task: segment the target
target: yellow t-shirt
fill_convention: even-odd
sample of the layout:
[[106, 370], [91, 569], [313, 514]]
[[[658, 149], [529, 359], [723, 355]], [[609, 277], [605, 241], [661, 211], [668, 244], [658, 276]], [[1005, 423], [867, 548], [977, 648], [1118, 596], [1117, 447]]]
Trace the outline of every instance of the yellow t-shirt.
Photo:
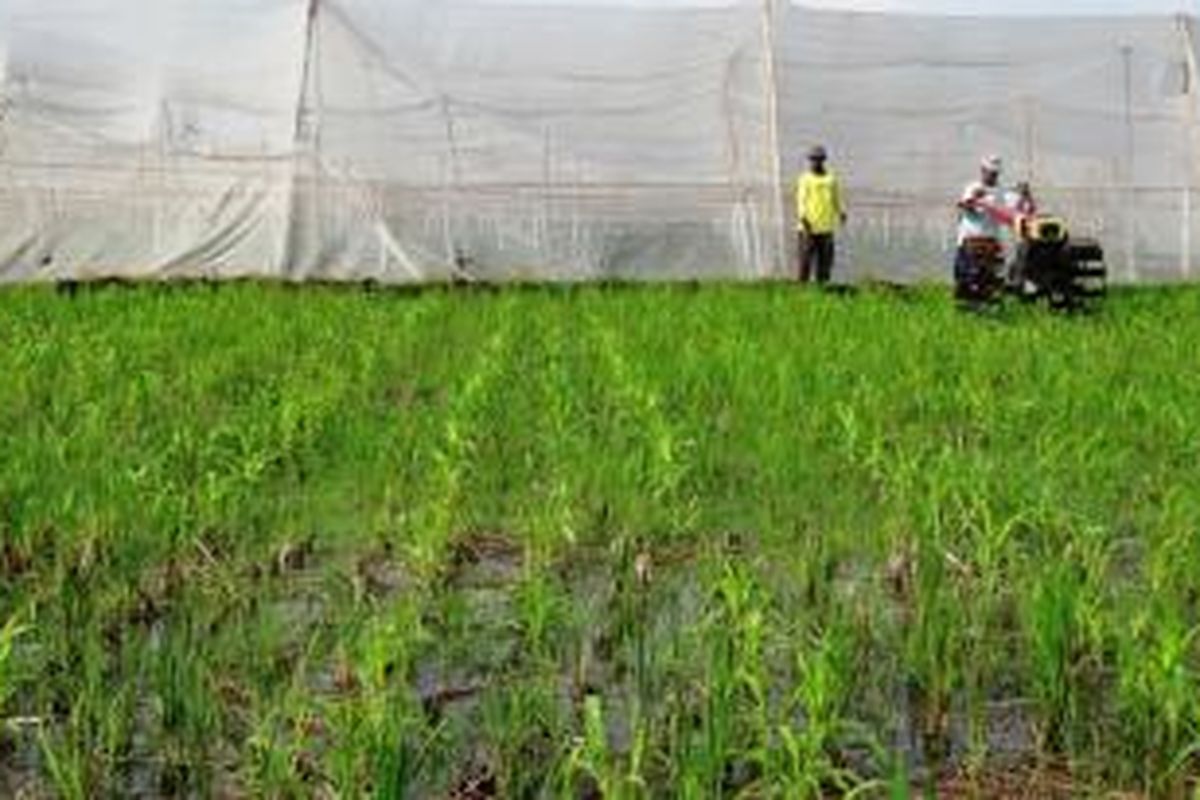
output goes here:
[[804, 230], [803, 220], [807, 220], [812, 234], [829, 234], [837, 229], [843, 210], [840, 183], [832, 171], [828, 171], [819, 175], [812, 172], [807, 172], [801, 175], [797, 183], [796, 203], [798, 228]]

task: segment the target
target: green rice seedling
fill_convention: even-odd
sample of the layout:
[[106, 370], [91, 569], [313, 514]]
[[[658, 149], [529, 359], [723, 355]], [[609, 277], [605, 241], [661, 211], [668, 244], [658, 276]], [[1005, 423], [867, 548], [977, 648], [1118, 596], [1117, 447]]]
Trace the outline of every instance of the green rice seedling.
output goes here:
[[422, 618], [423, 610], [417, 598], [406, 598], [390, 606], [385, 614], [372, 617], [359, 630], [355, 642], [354, 663], [358, 671], [358, 683], [375, 693], [385, 693], [391, 687], [404, 684], [411, 675], [420, 652], [433, 635], [425, 626]]
[[[537, 432], [529, 446], [533, 456], [534, 474], [531, 478], [533, 498], [522, 498], [526, 549], [526, 561], [540, 567], [549, 563], [557, 552], [578, 542], [581, 525], [579, 509], [581, 502], [583, 463], [589, 455], [582, 447], [582, 417], [587, 413], [576, 404], [582, 391], [570, 360], [578, 357], [568, 345], [566, 312], [570, 309], [568, 298], [556, 298], [557, 302], [542, 309], [539, 318], [544, 322], [536, 334], [539, 347], [530, 347], [530, 358], [535, 360], [528, 369], [540, 371], [541, 377], [531, 395], [533, 419], [528, 421], [528, 430]], [[523, 380], [528, 371], [523, 369], [517, 380]]]
[[[324, 771], [316, 761], [319, 741], [328, 733], [321, 706], [310, 699], [311, 665], [318, 660], [319, 636], [313, 636], [291, 664], [283, 668], [271, 666], [272, 679], [257, 681], [257, 693], [253, 689], [242, 699], [245, 705], [238, 715], [239, 727], [243, 727], [247, 751], [243, 757], [246, 790], [257, 795], [280, 797], [304, 796], [320, 780], [325, 780]], [[269, 647], [259, 652], [270, 653]]]
[[[61, 605], [33, 602], [28, 613], [32, 626], [40, 634], [29, 640], [29, 651], [22, 654], [21, 673], [20, 712], [37, 725], [39, 749], [56, 761], [56, 772], [50, 776], [63, 793], [73, 793], [75, 785], [104, 787], [109, 784], [112, 765], [125, 740], [122, 718], [112, 718], [109, 713], [122, 710], [118, 702], [129, 696], [129, 687], [120, 685], [122, 674], [108, 653], [110, 647], [97, 620], [102, 603], [86, 571], [77, 564], [63, 576], [59, 591]], [[52, 680], [31, 680], [34, 675], [49, 676]]]
[[428, 494], [411, 523], [411, 538], [405, 542], [413, 567], [420, 575], [434, 575], [441, 567], [443, 549], [461, 517], [458, 506], [463, 500], [464, 472], [477, 448], [471, 429], [475, 414], [507, 362], [505, 354], [511, 343], [511, 314], [500, 313], [500, 325], [489, 337], [480, 350], [471, 372], [457, 392], [444, 424], [441, 444], [432, 457], [432, 470], [428, 478]]
[[966, 533], [964, 542], [958, 546], [959, 552], [970, 554], [970, 562], [958, 562], [958, 569], [967, 571], [960, 578], [964, 584], [960, 596], [964, 612], [962, 670], [968, 727], [969, 749], [967, 769], [973, 776], [982, 773], [989, 757], [988, 724], [988, 706], [997, 693], [994, 687], [1005, 678], [1012, 648], [1013, 632], [1005, 627], [1013, 601], [1013, 588], [1010, 583], [1012, 537], [1026, 522], [1019, 516], [1006, 520], [999, 519], [994, 509], [982, 503], [966, 503], [960, 511], [962, 525]]
[[131, 722], [135, 695], [133, 685], [109, 686], [122, 675], [117, 666], [109, 660], [98, 629], [90, 628], [79, 632], [77, 645], [72, 654], [76, 670], [51, 693], [43, 694], [40, 689], [34, 689], [37, 735], [38, 749], [46, 769], [46, 774], [56, 793], [67, 797], [84, 796], [98, 791], [117, 792], [120, 765], [129, 750], [132, 737]]
[[[891, 738], [894, 674], [911, 680], [928, 726], [939, 735], [964, 703], [971, 734], [969, 767], [979, 776], [1031, 755], [1023, 732], [996, 731], [995, 708], [1034, 708], [1050, 763], [1067, 756], [1080, 790], [1186, 794], [1196, 769], [1195, 464], [1200, 378], [1188, 368], [1200, 318], [1197, 291], [1117, 293], [1097, 316], [1055, 320], [1023, 309], [986, 322], [954, 313], [938, 290], [836, 297], [777, 285], [401, 293], [244, 285], [206, 291], [160, 287], [87, 291], [70, 300], [36, 288], [0, 291], [0, 438], [0, 619], [24, 627], [8, 657], [3, 715], [41, 719], [42, 760], [30, 768], [47, 791], [124, 794], [130, 784], [216, 794], [233, 773], [248, 793], [319, 791], [296, 776], [317, 775], [341, 796], [452, 794], [463, 759], [508, 796], [553, 795], [562, 766], [588, 732], [586, 696], [597, 696], [606, 737], [591, 736], [595, 773], [623, 792], [705, 798], [819, 783], [836, 793], [837, 748]], [[421, 704], [431, 671], [458, 667], [482, 693], [441, 712]], [[903, 760], [879, 749], [861, 786], [878, 777], [907, 792]], [[461, 565], [461, 544], [478, 537], [503, 543], [497, 563]], [[691, 587], [698, 543], [726, 542]], [[329, 736], [303, 738], [295, 721], [319, 716]], [[754, 589], [722, 588], [727, 560]], [[568, 689], [562, 662], [577, 651], [582, 667]]]
[[136, 682], [128, 681], [102, 696], [97, 714], [99, 729], [96, 739], [96, 751], [102, 762], [100, 768], [103, 774], [102, 783], [117, 789], [130, 771], [136, 740], [140, 698]]
[[1160, 512], [1160, 526], [1137, 566], [1144, 585], [1126, 588], [1112, 605], [1112, 615], [1123, 623], [1112, 625], [1111, 638], [1115, 639], [1117, 669], [1116, 700], [1127, 755], [1148, 792], [1181, 796], [1188, 774], [1175, 767], [1188, 764], [1187, 752], [1200, 736], [1200, 628], [1194, 612], [1196, 594], [1193, 573], [1197, 541], [1189, 522], [1185, 522], [1187, 502], [1176, 495], [1167, 500]]
[[961, 655], [966, 625], [953, 566], [948, 557], [944, 516], [935, 492], [925, 525], [920, 528], [911, 554], [900, 557], [912, 560], [901, 563], [902, 601], [908, 604], [904, 626], [904, 655], [917, 727], [925, 757], [936, 766], [947, 756], [949, 716], [954, 695], [963, 683]]
[[866, 790], [866, 782], [838, 762], [837, 746], [851, 734], [852, 727], [847, 717], [854, 664], [851, 651], [850, 632], [841, 621], [833, 621], [823, 628], [802, 637], [796, 645], [794, 687], [783, 707], [786, 717], [778, 729], [780, 745], [772, 766], [777, 788], [783, 796], [798, 798], [818, 797], [834, 790], [842, 795]]
[[608, 741], [608, 731], [601, 695], [589, 695], [583, 703], [583, 734], [578, 737], [563, 763], [559, 791], [562, 797], [576, 797], [580, 789], [618, 800], [634, 800], [650, 796], [650, 789], [643, 776], [642, 769], [646, 746], [645, 729], [635, 722], [631, 750], [627, 756], [621, 757], [611, 751]]
[[203, 791], [211, 775], [209, 767], [212, 746], [217, 740], [220, 722], [211, 689], [211, 677], [201, 641], [185, 620], [176, 627], [169, 627], [165, 633], [155, 656], [151, 681], [165, 759], [166, 782], [178, 790], [198, 787]]
[[259, 796], [283, 797], [300, 796], [303, 792], [303, 784], [295, 773], [295, 768], [298, 752], [295, 742], [287, 735], [285, 722], [281, 717], [283, 709], [269, 709], [261, 719], [255, 721], [246, 740], [248, 752], [245, 756], [250, 776], [246, 787]]
[[67, 736], [50, 734], [43, 727], [39, 732], [39, 750], [45, 766], [46, 775], [55, 795], [66, 800], [83, 800], [88, 797], [88, 789], [90, 785], [86, 751], [79, 743], [73, 741]]
[[766, 616], [762, 589], [747, 567], [718, 557], [709, 583], [712, 593], [698, 635], [704, 661], [696, 707], [673, 720], [677, 728], [672, 783], [678, 786], [681, 797], [721, 796], [729, 792], [744, 790], [760, 781], [769, 759], [768, 673], [764, 648]]
[[15, 666], [14, 649], [19, 638], [28, 632], [29, 628], [21, 623], [21, 615], [14, 614], [6, 620], [4, 625], [0, 630], [0, 717], [15, 693], [17, 685], [17, 670]]
[[552, 787], [553, 779], [572, 781], [575, 776], [562, 770], [566, 762], [568, 733], [563, 718], [557, 688], [546, 678], [495, 686], [484, 693], [481, 709], [482, 736], [489, 754], [497, 785], [498, 795], [506, 797], [543, 797]]
[[423, 758], [432, 742], [432, 736], [422, 723], [418, 714], [402, 699], [375, 700], [369, 708], [367, 718], [367, 741], [368, 785], [372, 796], [392, 800], [408, 797], [418, 785]]
[[323, 718], [328, 729], [330, 742], [322, 763], [333, 796], [339, 798], [350, 798], [365, 795], [367, 788], [367, 769], [365, 756], [370, 745], [362, 704], [349, 700], [334, 700], [325, 705]]
[[650, 515], [644, 519], [634, 518], [629, 521], [633, 527], [650, 532], [657, 536], [673, 536], [690, 529], [694, 521], [694, 504], [682, 491], [689, 468], [687, 456], [687, 445], [681, 441], [661, 408], [661, 398], [647, 383], [626, 354], [621, 339], [610, 325], [597, 321], [592, 324], [599, 357], [608, 376], [609, 386], [626, 418], [643, 431], [644, 438], [638, 450], [630, 452], [627, 468], [637, 480], [637, 489], [645, 499], [635, 507], [638, 513]]
[[117, 793], [121, 776], [133, 746], [138, 699], [138, 688], [135, 678], [140, 654], [123, 650], [113, 653], [113, 646], [102, 638], [99, 630], [93, 629], [81, 634], [81, 662], [66, 718], [63, 722], [66, 737], [72, 744], [63, 743], [64, 748], [77, 745], [86, 750], [86, 785]]
[[415, 597], [390, 606], [385, 615], [372, 618], [358, 630], [352, 659], [358, 675], [352, 681], [358, 692], [351, 706], [335, 717], [338, 731], [348, 733], [347, 740], [335, 744], [335, 761], [338, 765], [337, 774], [347, 787], [366, 785], [374, 797], [404, 798], [416, 786], [437, 734], [425, 725], [423, 713], [409, 687], [416, 661], [429, 636], [421, 620], [422, 610]]
[[1137, 768], [1136, 773], [1147, 782], [1146, 790], [1155, 794], [1178, 794], [1182, 777], [1173, 767], [1184, 759], [1200, 733], [1196, 726], [1200, 680], [1195, 664], [1200, 626], [1187, 627], [1187, 623], [1172, 606], [1151, 600], [1147, 606], [1140, 598], [1128, 611], [1129, 623], [1117, 629], [1119, 674], [1117, 691], [1124, 744]]
[[558, 642], [564, 632], [566, 600], [548, 572], [528, 570], [513, 591], [518, 623], [527, 656], [533, 663], [548, 664], [557, 664]]
[[[1180, 796], [1187, 796], [1195, 800], [1200, 797], [1200, 768], [1196, 765], [1200, 757], [1200, 738], [1197, 738], [1179, 752], [1169, 767], [1162, 779], [1162, 784], [1169, 787], [1177, 787], [1173, 790]], [[1192, 722], [1194, 727], [1200, 728], [1200, 713]]]
[[653, 622], [651, 602], [651, 564], [647, 542], [640, 537], [619, 533], [610, 546], [613, 558], [612, 593], [606, 612], [611, 648], [618, 650], [617, 655], [626, 659], [625, 664], [632, 670], [638, 702], [648, 702], [650, 673], [649, 628]]
[[1037, 573], [1026, 590], [1023, 610], [1029, 645], [1028, 651], [1031, 686], [1039, 710], [1042, 746], [1050, 752], [1063, 752], [1070, 744], [1069, 736], [1082, 711], [1076, 668], [1083, 644], [1079, 618], [1084, 612], [1085, 577], [1077, 564], [1064, 560], [1048, 563]]

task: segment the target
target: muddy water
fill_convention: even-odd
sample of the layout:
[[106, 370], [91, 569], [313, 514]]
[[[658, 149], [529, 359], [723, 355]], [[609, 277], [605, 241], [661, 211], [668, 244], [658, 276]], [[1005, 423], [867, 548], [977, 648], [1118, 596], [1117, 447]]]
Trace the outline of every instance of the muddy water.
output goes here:
[[[655, 558], [647, 575], [630, 575], [631, 562], [601, 550], [589, 558], [574, 558], [549, 573], [569, 602], [566, 632], [554, 649], [560, 659], [555, 693], [563, 719], [579, 721], [584, 696], [601, 696], [609, 747], [616, 753], [630, 752], [636, 711], [654, 716], [658, 699], [683, 688], [673, 684], [681, 675], [663, 671], [663, 663], [694, 672], [698, 665], [673, 663], [690, 652], [680, 642], [701, 628], [712, 599], [711, 575], [699, 557]], [[458, 549], [429, 623], [436, 639], [414, 666], [412, 689], [430, 719], [465, 737], [454, 746], [469, 769], [462, 779], [485, 785], [491, 773], [480, 718], [487, 693], [512, 689], [527, 681], [546, 681], [545, 671], [529, 671], [515, 597], [525, 571], [524, 554], [501, 538], [479, 538]], [[923, 733], [921, 700], [898, 683], [873, 687], [869, 697], [859, 696], [849, 716], [861, 720], [892, 753], [902, 757], [915, 781], [953, 770], [983, 751], [990, 766], [1024, 762], [1037, 750], [1033, 710], [1020, 699], [988, 702], [977, 709], [973, 725], [964, 697], [955, 698], [944, 726], [944, 741], [933, 743]], [[310, 565], [281, 579], [262, 611], [302, 642], [328, 613], [328, 578]], [[153, 738], [156, 724], [148, 687], [143, 687], [122, 789], [124, 797], [157, 797], [170, 782]], [[43, 764], [38, 745], [37, 725], [9, 725], [0, 744], [0, 796], [14, 796], [24, 790], [42, 791]], [[368, 595], [377, 599], [404, 593], [411, 580], [397, 559], [379, 557], [356, 570], [371, 577]], [[849, 603], [864, 595], [879, 597], [876, 574], [862, 565], [840, 569], [830, 591]], [[792, 693], [789, 658], [768, 666], [773, 679], [767, 696], [780, 707]], [[342, 691], [334, 664], [310, 669], [309, 686], [315, 694], [333, 696]], [[849, 746], [844, 754], [846, 762], [869, 774], [874, 764], [869, 750]], [[159, 620], [147, 631], [150, 653], [162, 645], [164, 621]], [[876, 618], [901, 625], [904, 613], [894, 607]], [[218, 772], [233, 768], [234, 753]]]
[[41, 778], [43, 765], [38, 740], [43, 721], [35, 719], [8, 720], [0, 729], [0, 797], [48, 796], [48, 790]]

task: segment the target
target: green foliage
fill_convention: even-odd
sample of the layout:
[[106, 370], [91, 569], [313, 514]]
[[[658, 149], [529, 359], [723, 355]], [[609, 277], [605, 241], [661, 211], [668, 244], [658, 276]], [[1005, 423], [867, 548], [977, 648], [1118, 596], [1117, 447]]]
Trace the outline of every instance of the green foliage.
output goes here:
[[19, 637], [27, 631], [26, 627], [20, 624], [19, 616], [13, 614], [0, 629], [0, 713], [4, 710], [15, 691], [16, 677], [13, 673], [13, 649]]
[[0, 770], [37, 793], [58, 795], [407, 796], [805, 797], [935, 792], [945, 772], [962, 773], [984, 797], [990, 770], [1015, 763], [1067, 764], [1079, 786], [1187, 797], [1200, 773], [1200, 619], [1196, 592], [1200, 390], [1193, 349], [1200, 334], [1200, 291], [1118, 291], [1096, 316], [1062, 318], [1019, 307], [985, 319], [957, 312], [939, 289], [842, 297], [782, 285], [395, 291], [250, 285], [86, 289], [72, 299], [38, 287], [0, 292], [0, 621]]

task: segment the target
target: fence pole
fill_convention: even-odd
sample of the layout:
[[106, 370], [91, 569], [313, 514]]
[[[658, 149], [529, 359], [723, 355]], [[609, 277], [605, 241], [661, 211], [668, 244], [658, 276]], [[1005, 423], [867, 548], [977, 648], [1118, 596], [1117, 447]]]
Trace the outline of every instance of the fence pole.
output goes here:
[[786, 273], [787, 245], [785, 211], [783, 197], [784, 186], [780, 142], [779, 92], [777, 54], [777, 31], [778, 13], [777, 0], [762, 0], [762, 36], [764, 52], [764, 75], [767, 111], [766, 140], [765, 144], [768, 172], [770, 179], [770, 223], [775, 241], [775, 255], [764, 268], [768, 274], [772, 272]]
[[[319, 162], [320, 92], [318, 66], [319, 55], [318, 30], [320, 15], [320, 0], [308, 0], [305, 11], [305, 29], [299, 87], [293, 122], [293, 150], [290, 167], [291, 172], [287, 203], [287, 214], [279, 256], [278, 276], [285, 279], [295, 279], [301, 248], [301, 238], [307, 234], [302, 229], [306, 220], [300, 220], [301, 210], [300, 192], [304, 187], [297, 184], [306, 178], [300, 174], [302, 161], [307, 161], [311, 171], [306, 177], [311, 194], [311, 221], [318, 226], [315, 235], [320, 238], [320, 214], [317, 210], [320, 196], [317, 178], [320, 173]], [[310, 89], [316, 109], [309, 107]]]
[[1196, 160], [1195, 156], [1196, 100], [1198, 74], [1192, 16], [1180, 13], [1177, 17], [1177, 24], [1184, 56], [1185, 74], [1185, 89], [1182, 96], [1182, 122], [1184, 137], [1184, 153], [1185, 165], [1182, 204], [1180, 272], [1183, 280], [1189, 280], [1191, 273], [1191, 214], [1192, 188], [1195, 178]]
[[1131, 45], [1122, 45], [1120, 49], [1123, 69], [1123, 96], [1125, 131], [1125, 237], [1126, 276], [1128, 281], [1135, 282], [1137, 276], [1136, 253], [1136, 202], [1134, 161], [1135, 157], [1135, 129], [1132, 94], [1133, 90], [1132, 63], [1133, 49]]

